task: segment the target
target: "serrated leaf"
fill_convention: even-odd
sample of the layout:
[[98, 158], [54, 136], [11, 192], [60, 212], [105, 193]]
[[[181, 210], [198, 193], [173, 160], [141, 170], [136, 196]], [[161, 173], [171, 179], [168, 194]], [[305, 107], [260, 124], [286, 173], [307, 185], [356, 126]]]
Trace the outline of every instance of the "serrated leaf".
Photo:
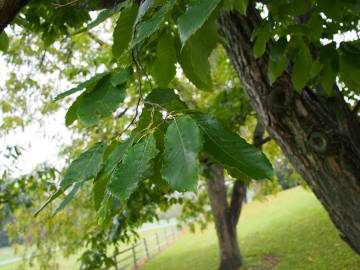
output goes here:
[[100, 80], [91, 92], [87, 92], [83, 93], [81, 101], [78, 106], [77, 114], [80, 121], [87, 127], [95, 125], [102, 118], [108, 117], [117, 109], [119, 105], [124, 99], [126, 95], [126, 86], [122, 85], [114, 87], [111, 82], [111, 76], [107, 76]]
[[246, 141], [237, 134], [227, 129], [221, 122], [210, 116], [205, 114], [193, 114], [192, 117], [194, 117], [204, 134], [205, 141], [204, 144], [204, 151], [211, 155], [216, 160], [225, 166], [237, 169], [254, 179], [257, 180], [268, 178], [269, 180], [273, 175], [273, 170], [269, 161], [263, 153], [259, 149], [252, 145], [247, 143]]
[[108, 187], [108, 189], [111, 193], [113, 195], [121, 201], [123, 202], [127, 200], [131, 194], [137, 187], [140, 181], [144, 180], [145, 175], [151, 167], [151, 163], [152, 159], [154, 159], [158, 152], [156, 148], [156, 142], [152, 134], [141, 142], [129, 148], [126, 157], [124, 157], [123, 162], [117, 166], [111, 177]]
[[63, 98], [72, 94], [83, 90], [86, 89], [89, 91], [104, 77], [111, 73], [109, 72], [102, 72], [104, 73], [100, 73], [96, 74], [88, 80], [79, 84], [79, 85], [64, 92], [58, 95], [53, 99], [56, 101], [63, 99]]
[[112, 52], [115, 58], [119, 58], [123, 52], [128, 46], [132, 38], [133, 28], [138, 11], [138, 9], [136, 5], [132, 5], [132, 6], [122, 11], [116, 23], [116, 25], [113, 32], [113, 41]]
[[199, 30], [205, 23], [222, 0], [197, 0], [191, 2], [183, 15], [179, 17], [178, 22], [178, 26], [180, 38], [182, 43], [185, 44], [191, 36]]
[[9, 39], [6, 33], [4, 32], [6, 31], [2, 31], [0, 34], [0, 51], [6, 52], [8, 50], [9, 44]]
[[211, 20], [204, 25], [186, 44], [179, 54], [179, 62], [187, 78], [198, 88], [204, 90], [212, 90], [212, 81], [211, 77], [210, 64], [208, 59], [211, 53], [215, 48], [217, 44], [218, 37], [216, 29], [215, 22]]
[[300, 90], [305, 87], [310, 79], [310, 68], [312, 65], [312, 57], [309, 49], [306, 44], [302, 44], [300, 47], [294, 60], [294, 64], [292, 74], [292, 81], [295, 88], [295, 89]]
[[165, 3], [151, 18], [141, 23], [140, 24], [137, 28], [135, 34], [135, 36], [130, 45], [131, 48], [133, 48], [137, 45], [142, 42], [156, 32], [161, 26], [164, 22], [169, 12], [173, 9], [175, 2], [174, 0], [169, 0], [165, 2]]
[[166, 131], [163, 158], [163, 163], [161, 172], [163, 179], [167, 181], [173, 189], [180, 191], [192, 191], [196, 190], [198, 175], [198, 155], [202, 145], [200, 131], [195, 121], [189, 116], [185, 115], [174, 119]]
[[78, 192], [83, 185], [85, 183], [82, 181], [83, 182], [79, 182], [74, 185], [72, 190], [67, 194], [65, 198], [61, 203], [55, 210], [52, 215], [53, 218], [57, 213], [58, 213], [64, 209], [75, 197]]
[[159, 107], [164, 109], [168, 111], [169, 112], [180, 112], [186, 110], [187, 108], [186, 104], [182, 101], [180, 100], [179, 96], [175, 93], [173, 89], [167, 88], [164, 89], [160, 88], [156, 88], [151, 91], [148, 95], [145, 100], [145, 102], [151, 103], [159, 105]]
[[154, 78], [159, 87], [167, 87], [171, 80], [175, 77], [176, 71], [176, 67], [175, 65], [177, 60], [176, 57], [176, 51], [175, 47], [174, 38], [169, 34], [164, 33], [160, 38], [157, 44], [156, 54], [156, 58], [152, 66], [151, 70], [151, 74]]
[[112, 150], [108, 157], [105, 159], [103, 168], [98, 175], [95, 180], [93, 187], [94, 200], [95, 204], [95, 209], [98, 210], [103, 199], [107, 185], [111, 175], [115, 169], [117, 165], [121, 162], [129, 148], [133, 143], [135, 137], [131, 137], [122, 143], [118, 142], [114, 142], [111, 146]]
[[81, 154], [79, 157], [72, 162], [66, 171], [63, 179], [60, 184], [60, 188], [64, 188], [74, 183], [86, 180], [93, 178], [98, 174], [102, 167], [103, 160], [103, 156], [106, 149], [106, 145], [102, 143], [97, 143], [89, 149]]

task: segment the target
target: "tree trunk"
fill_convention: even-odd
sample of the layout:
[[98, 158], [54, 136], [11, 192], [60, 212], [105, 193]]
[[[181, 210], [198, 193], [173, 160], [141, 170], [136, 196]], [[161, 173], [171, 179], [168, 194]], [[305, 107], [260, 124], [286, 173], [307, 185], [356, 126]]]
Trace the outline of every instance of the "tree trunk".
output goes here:
[[238, 270], [242, 264], [242, 260], [239, 245], [237, 239], [237, 234], [236, 227], [241, 211], [242, 202], [245, 196], [244, 185], [238, 184], [241, 182], [235, 182], [231, 206], [229, 206], [227, 200], [227, 192], [224, 180], [224, 169], [215, 163], [207, 162], [207, 167], [209, 171], [209, 177], [207, 180], [207, 190], [214, 219], [216, 231], [218, 239], [220, 252], [220, 261], [219, 270]]
[[22, 7], [23, 7], [30, 1], [28, 0], [0, 0], [0, 33], [4, 30], [7, 25], [11, 22], [18, 13]]
[[257, 12], [253, 7], [249, 7], [247, 16], [242, 16], [237, 12], [228, 12], [221, 14], [218, 20], [219, 31], [225, 40], [225, 48], [235, 68], [253, 107], [257, 112], [264, 126], [281, 147], [283, 151], [308, 184], [328, 212], [333, 222], [339, 230], [343, 239], [356, 251], [360, 254], [360, 130], [359, 122], [348, 107], [340, 93], [334, 97], [318, 97], [308, 87], [300, 92], [295, 91], [291, 81], [290, 71], [286, 71], [271, 87], [267, 78], [267, 62], [270, 44], [263, 56], [258, 59], [254, 59], [252, 52], [251, 34], [260, 19]]

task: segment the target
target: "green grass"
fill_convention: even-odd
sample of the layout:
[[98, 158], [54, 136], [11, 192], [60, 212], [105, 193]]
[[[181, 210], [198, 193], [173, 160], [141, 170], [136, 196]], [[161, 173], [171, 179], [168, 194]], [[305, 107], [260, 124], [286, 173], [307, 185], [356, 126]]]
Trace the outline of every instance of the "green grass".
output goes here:
[[[270, 197], [264, 202], [256, 202], [245, 205], [238, 228], [238, 235], [240, 242], [240, 246], [245, 262], [245, 269], [258, 270], [267, 270], [271, 269], [282, 270], [295, 270], [299, 269], [318, 270], [360, 270], [360, 256], [356, 255], [339, 237], [327, 214], [312, 193], [301, 188], [295, 188]], [[219, 259], [216, 235], [212, 225], [205, 231], [186, 235], [146, 264], [143, 270], [183, 270], [209, 270], [217, 268]]]

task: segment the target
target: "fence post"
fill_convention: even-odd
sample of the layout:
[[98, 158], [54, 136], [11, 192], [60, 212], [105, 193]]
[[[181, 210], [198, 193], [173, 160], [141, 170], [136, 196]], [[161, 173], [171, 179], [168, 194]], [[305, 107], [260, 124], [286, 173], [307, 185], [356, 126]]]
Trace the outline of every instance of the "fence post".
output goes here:
[[143, 238], [143, 242], [145, 250], [146, 255], [148, 259], [150, 258], [150, 254], [148, 249], [147, 242], [145, 238]]
[[132, 245], [132, 252], [133, 258], [135, 269], [138, 269], [137, 262], [136, 253], [135, 249], [135, 245]]
[[164, 233], [167, 246], [169, 243], [168, 244], [168, 239], [166, 227], [165, 226]]
[[160, 247], [159, 236], [157, 232], [156, 233], [156, 240], [158, 248], [159, 253], [160, 251]]

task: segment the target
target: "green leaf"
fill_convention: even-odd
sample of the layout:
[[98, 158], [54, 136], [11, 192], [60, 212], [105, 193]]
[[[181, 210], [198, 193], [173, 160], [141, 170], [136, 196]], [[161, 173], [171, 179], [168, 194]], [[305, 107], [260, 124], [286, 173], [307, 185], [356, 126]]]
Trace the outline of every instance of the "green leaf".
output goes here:
[[107, 185], [111, 175], [115, 169], [118, 164], [122, 161], [129, 148], [134, 142], [134, 137], [131, 137], [122, 143], [118, 142], [114, 142], [109, 148], [111, 148], [111, 151], [108, 157], [104, 159], [104, 164], [103, 168], [95, 179], [93, 187], [94, 200], [95, 204], [95, 209], [98, 210], [103, 199]]
[[9, 44], [9, 39], [6, 33], [4, 32], [6, 31], [2, 31], [0, 34], [0, 51], [6, 52], [8, 50]]
[[78, 106], [77, 114], [79, 119], [84, 125], [88, 127], [97, 124], [100, 119], [108, 117], [117, 109], [119, 105], [124, 99], [126, 95], [126, 87], [124, 84], [116, 87], [113, 86], [111, 82], [111, 76], [106, 76], [98, 82], [98, 83], [91, 92], [86, 92], [82, 94], [82, 98]]
[[151, 18], [141, 23], [135, 32], [135, 36], [130, 45], [131, 48], [133, 48], [137, 45], [142, 42], [156, 32], [161, 26], [164, 22], [169, 12], [173, 9], [175, 2], [174, 0], [169, 0], [165, 2], [165, 3]]
[[333, 87], [336, 82], [336, 78], [339, 71], [339, 57], [335, 42], [326, 45], [321, 48], [319, 56], [319, 60], [323, 67], [322, 71], [320, 73], [319, 79], [322, 87], [327, 95], [332, 95], [334, 94], [333, 89]]
[[77, 92], [86, 89], [89, 91], [103, 78], [109, 74], [111, 73], [109, 72], [102, 72], [104, 73], [100, 73], [96, 74], [88, 80], [79, 84], [79, 85], [64, 92], [56, 96], [54, 100], [57, 101], [64, 98], [65, 97]]
[[101, 23], [113, 16], [115, 14], [119, 12], [127, 5], [127, 1], [123, 1], [121, 2], [110, 9], [106, 9], [100, 12], [95, 20], [87, 24], [86, 27], [83, 28], [79, 30], [72, 34], [73, 35], [75, 35], [83, 32], [88, 31], [99, 25]]
[[66, 190], [67, 187], [60, 189], [59, 189], [53, 193], [39, 209], [35, 212], [34, 217], [37, 217], [39, 213], [53, 201], [61, 195], [63, 194], [64, 190]]
[[149, 102], [151, 107], [151, 103], [159, 105], [159, 107], [164, 109], [168, 111], [169, 112], [180, 112], [186, 110], [187, 108], [186, 104], [182, 101], [180, 100], [179, 96], [175, 93], [173, 89], [165, 88], [166, 89], [156, 88], [151, 91], [146, 98], [144, 102]]
[[75, 197], [78, 192], [83, 185], [84, 183], [83, 181], [81, 182], [77, 182], [74, 186], [72, 190], [67, 194], [65, 198], [62, 202], [56, 209], [53, 213], [52, 216], [53, 217], [58, 213], [64, 209]]
[[287, 66], [286, 46], [287, 44], [286, 38], [280, 38], [279, 41], [274, 44], [270, 53], [269, 61], [268, 66], [268, 77], [271, 85], [272, 84], [273, 84], [279, 76], [283, 73]]
[[82, 96], [80, 95], [70, 107], [67, 112], [65, 116], [65, 124], [67, 127], [71, 125], [77, 118], [77, 111], [79, 107], [79, 105], [82, 101]]
[[269, 161], [263, 153], [259, 149], [252, 145], [247, 143], [246, 141], [237, 134], [229, 130], [220, 122], [211, 116], [204, 114], [193, 114], [193, 115], [204, 134], [205, 139], [204, 146], [204, 151], [211, 155], [216, 160], [226, 167], [234, 168], [239, 170], [252, 178], [257, 180], [266, 178], [270, 179], [273, 175], [273, 170]]
[[218, 35], [216, 30], [215, 21], [211, 20], [206, 23], [186, 44], [181, 51], [179, 55], [179, 62], [187, 78], [198, 88], [204, 90], [212, 90], [212, 83], [209, 59], [210, 54], [215, 48], [217, 44], [218, 39]]
[[108, 186], [108, 190], [118, 199], [123, 202], [127, 200], [131, 194], [137, 187], [140, 181], [144, 180], [145, 175], [151, 167], [152, 163], [150, 162], [154, 159], [158, 152], [156, 148], [156, 142], [152, 134], [141, 142], [129, 148], [129, 149], [121, 164], [119, 164], [115, 170], [112, 175]]
[[102, 143], [97, 143], [89, 149], [81, 154], [78, 158], [74, 160], [66, 171], [63, 179], [60, 184], [60, 188], [64, 188], [76, 182], [87, 180], [93, 178], [98, 174], [102, 167], [103, 160], [103, 156], [106, 149], [106, 145]]
[[196, 190], [198, 175], [198, 154], [202, 147], [200, 131], [195, 121], [189, 116], [185, 115], [174, 119], [167, 129], [165, 136], [165, 147], [163, 155], [163, 163], [161, 172], [163, 179], [167, 181], [173, 189], [180, 191], [194, 191]]
[[195, 0], [190, 3], [183, 15], [179, 17], [178, 22], [178, 27], [181, 41], [184, 45], [189, 38], [201, 28], [208, 19], [219, 4], [222, 0]]
[[255, 42], [253, 46], [253, 54], [255, 58], [257, 58], [261, 57], [264, 53], [266, 49], [266, 45], [269, 40], [271, 36], [271, 34], [270, 29], [271, 31], [270, 25], [268, 21], [263, 21], [255, 30], [253, 34], [252, 33], [252, 38], [256, 38]]
[[302, 44], [299, 49], [296, 55], [294, 60], [294, 64], [292, 74], [292, 81], [294, 86], [296, 90], [300, 90], [306, 86], [310, 79], [310, 69], [312, 65], [312, 57], [309, 49], [307, 45], [306, 44]]
[[113, 41], [112, 52], [115, 58], [119, 58], [123, 52], [128, 46], [132, 38], [133, 28], [137, 14], [138, 10], [137, 5], [133, 5], [123, 11], [122, 11], [117, 21], [113, 34]]
[[177, 60], [174, 39], [170, 34], [164, 33], [160, 38], [157, 44], [156, 54], [156, 58], [152, 66], [151, 70], [151, 74], [154, 78], [157, 84], [161, 87], [167, 87], [170, 82], [174, 77], [176, 73], [176, 67], [175, 65]]
[[339, 69], [340, 78], [346, 85], [349, 89], [359, 94], [360, 92], [360, 78], [359, 74], [360, 70], [360, 42], [341, 42], [339, 53], [340, 57], [339, 65], [340, 71]]
[[248, 7], [249, 0], [235, 0], [235, 7], [239, 10], [240, 14], [245, 15], [246, 15], [247, 11], [247, 7]]
[[139, 10], [135, 21], [135, 25], [140, 22], [146, 13], [154, 6], [155, 2], [155, 0], [144, 0], [146, 1], [142, 2], [139, 8]]

